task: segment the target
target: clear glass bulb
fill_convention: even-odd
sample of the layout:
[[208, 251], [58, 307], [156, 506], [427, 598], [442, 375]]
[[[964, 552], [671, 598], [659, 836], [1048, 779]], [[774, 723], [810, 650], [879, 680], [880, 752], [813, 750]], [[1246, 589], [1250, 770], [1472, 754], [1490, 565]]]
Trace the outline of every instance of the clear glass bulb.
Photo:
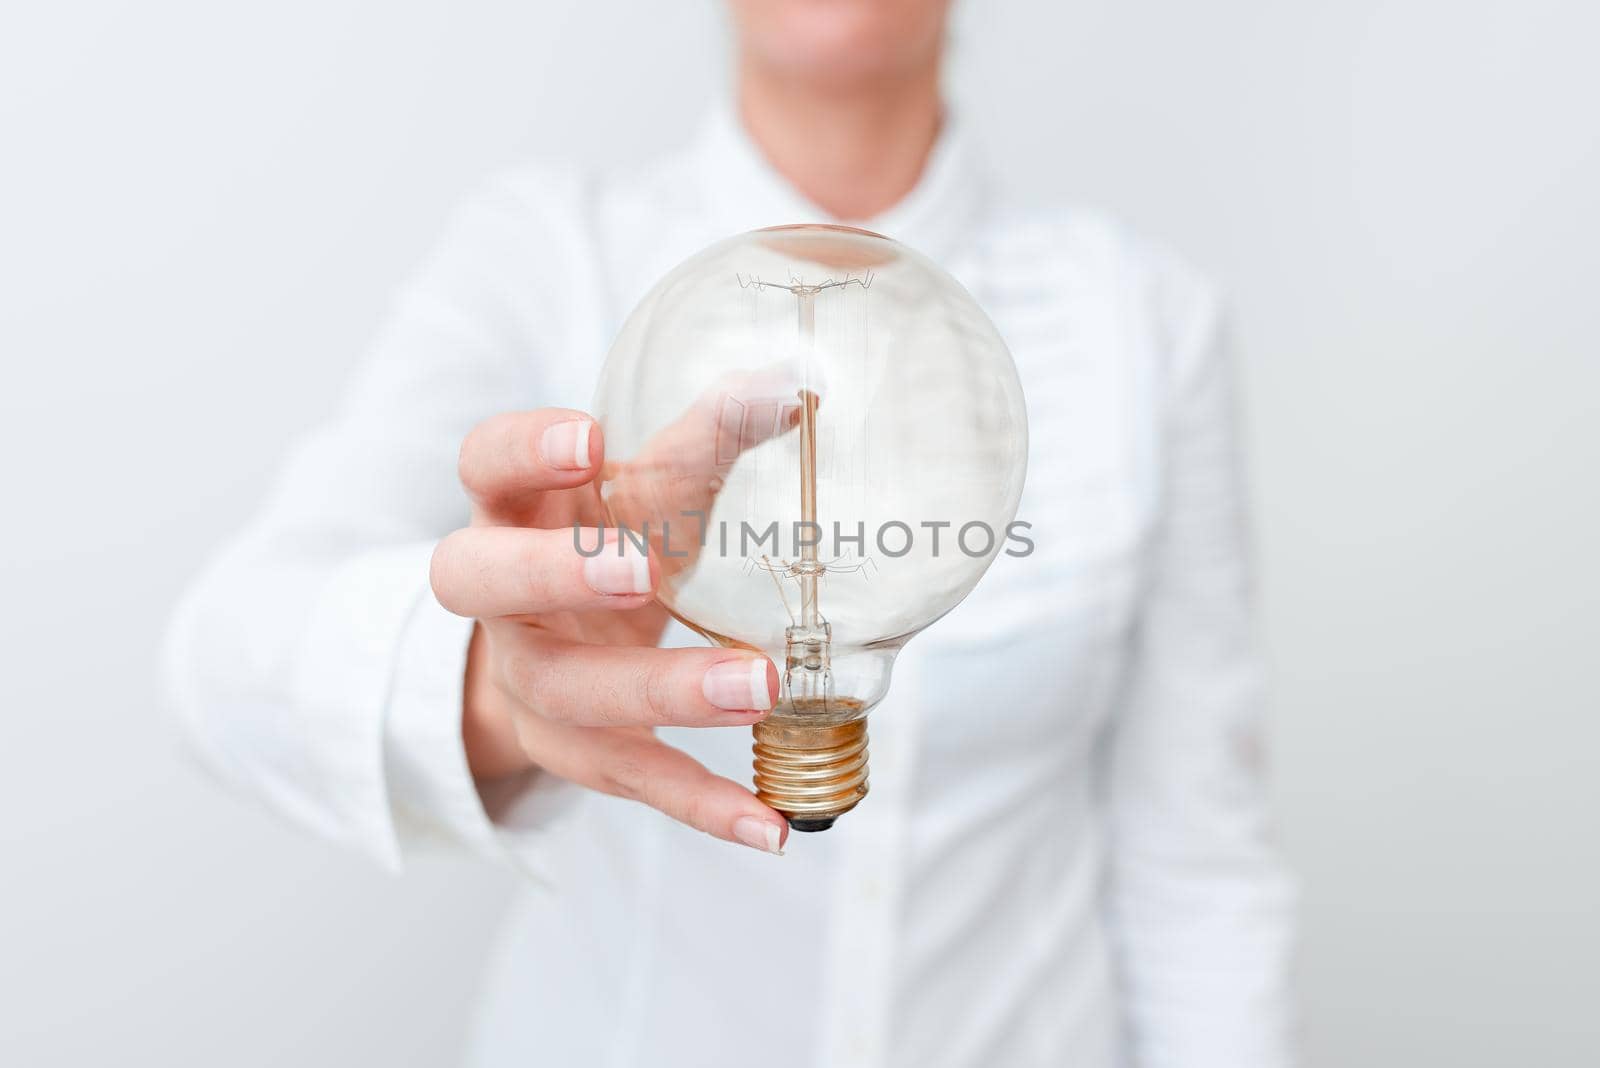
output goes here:
[[803, 225], [770, 228], [731, 237], [693, 256], [662, 279], [631, 313], [607, 359], [592, 409], [604, 428], [607, 460], [600, 487], [610, 521], [638, 543], [647, 539], [662, 571], [658, 599], [676, 618], [718, 645], [765, 651], [780, 667], [782, 691], [772, 716], [755, 728], [756, 792], [801, 830], [823, 830], [867, 793], [865, 716], [886, 694], [895, 657], [908, 640], [962, 601], [1005, 545], [1023, 487], [1027, 448], [1025, 407], [1014, 363], [992, 323], [967, 291], [929, 259], [885, 237], [844, 226]]

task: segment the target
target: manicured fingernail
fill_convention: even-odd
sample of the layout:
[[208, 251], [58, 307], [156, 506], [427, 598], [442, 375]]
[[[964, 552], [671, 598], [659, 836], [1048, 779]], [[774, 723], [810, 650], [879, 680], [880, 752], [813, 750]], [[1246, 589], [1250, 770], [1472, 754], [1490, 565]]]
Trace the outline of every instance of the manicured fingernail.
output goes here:
[[772, 707], [771, 688], [771, 674], [775, 673], [770, 661], [764, 658], [725, 661], [712, 666], [703, 677], [703, 693], [708, 701], [720, 708], [730, 710], [767, 710]]
[[772, 854], [782, 856], [781, 840], [782, 832], [779, 826], [766, 820], [755, 817], [748, 816], [739, 818], [734, 824], [733, 833], [738, 840], [748, 846]]
[[610, 595], [640, 594], [650, 592], [651, 588], [649, 557], [632, 539], [623, 534], [617, 541], [608, 542], [598, 555], [585, 559], [582, 572], [586, 583], [597, 592]]
[[590, 468], [590, 438], [594, 423], [587, 419], [577, 419], [555, 424], [547, 428], [541, 437], [540, 448], [544, 461], [552, 467], [565, 470], [580, 470]]

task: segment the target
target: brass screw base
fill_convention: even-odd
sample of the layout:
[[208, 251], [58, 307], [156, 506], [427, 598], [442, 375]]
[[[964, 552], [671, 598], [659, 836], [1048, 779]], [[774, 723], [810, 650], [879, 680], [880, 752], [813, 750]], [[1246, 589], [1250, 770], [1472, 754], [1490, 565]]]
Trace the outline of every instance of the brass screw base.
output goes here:
[[842, 722], [812, 723], [803, 718], [785, 718], [781, 713], [754, 726], [754, 782], [758, 798], [785, 816], [793, 830], [801, 831], [827, 830], [839, 816], [853, 808], [868, 791], [868, 759], [866, 725], [864, 717]]

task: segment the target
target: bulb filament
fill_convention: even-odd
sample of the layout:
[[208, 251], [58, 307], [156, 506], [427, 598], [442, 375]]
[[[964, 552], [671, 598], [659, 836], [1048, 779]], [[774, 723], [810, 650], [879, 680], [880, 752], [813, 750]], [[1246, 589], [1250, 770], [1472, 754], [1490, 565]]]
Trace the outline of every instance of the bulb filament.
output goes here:
[[804, 357], [800, 401], [799, 445], [800, 507], [802, 526], [810, 536], [800, 542], [800, 560], [782, 569], [798, 581], [800, 596], [800, 614], [786, 630], [787, 651], [783, 694], [791, 711], [827, 711], [833, 698], [830, 664], [831, 626], [819, 611], [819, 578], [829, 569], [817, 556], [821, 528], [818, 522], [816, 442], [819, 395], [810, 385], [816, 345], [815, 304], [819, 292], [851, 286], [870, 288], [871, 274], [863, 278], [852, 277], [809, 284], [792, 277], [787, 284], [767, 282], [757, 277], [736, 277], [742, 288], [784, 289], [796, 297], [796, 324]]

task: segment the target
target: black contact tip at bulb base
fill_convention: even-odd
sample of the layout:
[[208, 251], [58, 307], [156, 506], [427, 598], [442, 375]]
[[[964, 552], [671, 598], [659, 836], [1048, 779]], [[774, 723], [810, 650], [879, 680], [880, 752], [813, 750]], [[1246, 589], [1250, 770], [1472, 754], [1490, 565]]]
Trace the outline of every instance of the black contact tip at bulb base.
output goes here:
[[808, 833], [825, 831], [834, 826], [838, 816], [827, 816], [818, 818], [796, 817], [790, 817], [787, 821], [790, 828], [794, 831]]

